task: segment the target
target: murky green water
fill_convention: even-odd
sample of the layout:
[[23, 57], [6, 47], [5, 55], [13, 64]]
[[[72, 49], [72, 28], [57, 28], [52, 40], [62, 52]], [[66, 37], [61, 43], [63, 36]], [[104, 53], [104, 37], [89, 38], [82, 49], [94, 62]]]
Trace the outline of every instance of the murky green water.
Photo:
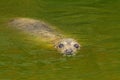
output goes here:
[[[119, 38], [120, 32], [120, 5], [119, 7], [120, 1], [118, 0], [19, 0], [1, 0], [0, 3], [0, 80], [120, 80], [120, 36]], [[27, 17], [32, 18], [41, 19], [49, 23], [54, 26], [58, 27], [64, 34], [74, 38], [77, 39], [82, 46], [82, 48], [75, 57], [65, 57], [61, 56], [58, 52], [51, 48], [45, 47], [44, 47], [43, 43], [36, 43], [28, 39], [27, 36], [11, 28], [6, 26], [5, 22], [10, 19], [16, 17]]]

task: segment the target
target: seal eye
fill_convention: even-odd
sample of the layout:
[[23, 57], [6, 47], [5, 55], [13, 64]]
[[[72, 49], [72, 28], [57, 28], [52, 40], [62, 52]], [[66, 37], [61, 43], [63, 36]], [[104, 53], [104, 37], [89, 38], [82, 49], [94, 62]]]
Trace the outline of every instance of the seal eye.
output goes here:
[[79, 48], [79, 45], [78, 44], [74, 44], [75, 49], [76, 48]]
[[60, 45], [57, 47], [61, 48], [65, 46], [63, 44], [58, 44]]

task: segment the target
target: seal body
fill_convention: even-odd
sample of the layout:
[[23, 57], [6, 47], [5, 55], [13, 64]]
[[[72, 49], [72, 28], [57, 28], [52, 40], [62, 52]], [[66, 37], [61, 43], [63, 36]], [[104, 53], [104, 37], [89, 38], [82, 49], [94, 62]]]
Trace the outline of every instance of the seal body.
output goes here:
[[10, 22], [11, 25], [12, 23], [12, 26], [16, 27], [16, 28], [21, 30], [24, 31], [24, 32], [30, 34], [28, 35], [32, 35], [38, 37], [44, 38], [50, 40], [55, 40], [56, 38], [60, 38], [61, 37], [60, 34], [57, 33], [53, 27], [51, 27], [47, 24], [42, 21], [37, 20], [33, 19], [25, 18], [14, 18], [16, 19], [12, 19]]
[[13, 18], [10, 22], [10, 23], [12, 26], [17, 28], [18, 29], [19, 29], [24, 32], [30, 35], [31, 35], [42, 38], [43, 39], [47, 40], [51, 42], [53, 42], [51, 43], [56, 46], [54, 47], [61, 53], [65, 55], [75, 55], [76, 52], [79, 48], [80, 50], [80, 44], [79, 46], [78, 42], [73, 39], [69, 38], [64, 38], [63, 35], [56, 31], [55, 28], [54, 28], [51, 26], [42, 21], [28, 18], [15, 18], [14, 20]]

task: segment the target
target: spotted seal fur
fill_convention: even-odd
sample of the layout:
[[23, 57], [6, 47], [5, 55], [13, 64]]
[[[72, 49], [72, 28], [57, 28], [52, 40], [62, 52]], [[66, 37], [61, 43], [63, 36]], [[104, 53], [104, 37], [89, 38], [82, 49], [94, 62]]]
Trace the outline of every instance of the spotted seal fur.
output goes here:
[[49, 41], [50, 43], [51, 41], [54, 46], [55, 44], [55, 47], [58, 51], [64, 55], [75, 55], [78, 49], [79, 51], [80, 47], [80, 44], [75, 40], [71, 38], [64, 38], [64, 36], [56, 31], [55, 28], [54, 28], [42, 21], [28, 18], [17, 18], [10, 20], [10, 24], [18, 29], [19, 29], [24, 32], [34, 36], [36, 36]]

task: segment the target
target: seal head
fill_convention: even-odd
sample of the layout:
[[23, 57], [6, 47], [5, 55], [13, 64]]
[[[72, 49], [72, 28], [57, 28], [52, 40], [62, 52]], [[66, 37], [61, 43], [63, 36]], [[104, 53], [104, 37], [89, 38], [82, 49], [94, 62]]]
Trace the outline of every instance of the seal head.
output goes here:
[[74, 39], [68, 38], [63, 39], [59, 40], [57, 44], [56, 45], [57, 50], [59, 51], [64, 55], [75, 55], [76, 53], [80, 48], [80, 44], [76, 41]]

